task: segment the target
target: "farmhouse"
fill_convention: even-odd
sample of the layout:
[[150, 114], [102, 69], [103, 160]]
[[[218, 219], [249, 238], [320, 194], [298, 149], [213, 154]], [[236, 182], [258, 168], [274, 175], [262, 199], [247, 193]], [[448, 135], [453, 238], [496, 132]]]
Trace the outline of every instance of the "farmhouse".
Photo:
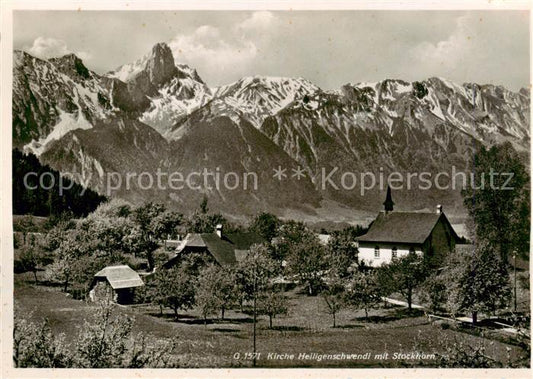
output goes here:
[[119, 265], [117, 266], [108, 266], [96, 273], [93, 280], [89, 294], [90, 300], [93, 301], [104, 299], [109, 299], [120, 304], [128, 304], [133, 302], [135, 288], [143, 286], [144, 284], [138, 273], [126, 265]]
[[441, 205], [437, 206], [435, 213], [427, 212], [393, 212], [393, 204], [390, 188], [388, 188], [386, 201], [384, 202], [385, 210], [380, 212], [371, 225], [368, 232], [357, 239], [359, 253], [358, 254], [359, 262], [363, 262], [370, 266], [375, 267], [388, 263], [397, 257], [401, 257], [411, 253], [424, 254], [432, 264], [439, 264], [447, 253], [453, 251], [459, 238], [445, 215]]
[[181, 244], [176, 250], [176, 254], [162, 266], [165, 268], [169, 268], [175, 265], [188, 254], [195, 253], [207, 254], [213, 262], [222, 266], [229, 265], [233, 265], [244, 259], [253, 244], [257, 244], [265, 242], [263, 238], [257, 234], [252, 232], [223, 233], [222, 225], [217, 225], [215, 233], [189, 233], [184, 239]]

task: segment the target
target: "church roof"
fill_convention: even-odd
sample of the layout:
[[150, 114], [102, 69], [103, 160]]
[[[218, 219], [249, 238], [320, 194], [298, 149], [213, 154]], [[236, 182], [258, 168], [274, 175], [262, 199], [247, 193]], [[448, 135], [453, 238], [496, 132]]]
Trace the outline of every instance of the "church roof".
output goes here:
[[369, 231], [364, 235], [357, 238], [358, 242], [384, 242], [395, 243], [418, 244], [423, 244], [428, 237], [439, 220], [442, 218], [443, 222], [447, 223], [457, 239], [455, 231], [443, 213], [393, 212], [386, 213], [382, 211], [371, 225]]

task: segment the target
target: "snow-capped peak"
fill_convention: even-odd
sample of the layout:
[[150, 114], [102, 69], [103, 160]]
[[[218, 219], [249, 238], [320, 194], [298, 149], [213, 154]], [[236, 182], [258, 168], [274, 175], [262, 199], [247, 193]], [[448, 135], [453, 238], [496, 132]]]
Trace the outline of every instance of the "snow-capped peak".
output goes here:
[[125, 64], [112, 71], [107, 74], [107, 76], [112, 78], [116, 78], [124, 82], [128, 82], [132, 78], [138, 75], [141, 71], [145, 69], [148, 60], [151, 54], [146, 54], [146, 55], [131, 63]]
[[237, 108], [241, 113], [247, 115], [247, 119], [254, 125], [259, 128], [266, 117], [273, 115], [294, 101], [319, 90], [317, 86], [303, 78], [276, 77], [266, 76], [251, 76], [244, 77], [234, 83], [220, 87], [215, 90], [214, 97], [225, 101], [227, 105]]

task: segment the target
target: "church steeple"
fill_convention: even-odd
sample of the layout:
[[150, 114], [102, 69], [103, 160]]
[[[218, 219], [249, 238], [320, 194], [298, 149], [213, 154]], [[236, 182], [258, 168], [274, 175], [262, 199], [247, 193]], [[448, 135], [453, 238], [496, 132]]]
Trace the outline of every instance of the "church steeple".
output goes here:
[[393, 211], [393, 209], [394, 203], [392, 199], [391, 190], [390, 186], [388, 186], [387, 191], [386, 199], [384, 203], [383, 202], [384, 208], [386, 213]]

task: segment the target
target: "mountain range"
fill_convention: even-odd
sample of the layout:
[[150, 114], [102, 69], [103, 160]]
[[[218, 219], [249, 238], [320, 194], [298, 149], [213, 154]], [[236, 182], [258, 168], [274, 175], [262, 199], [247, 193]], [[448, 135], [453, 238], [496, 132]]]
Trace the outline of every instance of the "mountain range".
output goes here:
[[[203, 197], [207, 196], [211, 207], [237, 219], [264, 210], [287, 216], [350, 220], [352, 214], [371, 215], [381, 207], [385, 188], [378, 186], [361, 194], [360, 183], [337, 189], [330, 185], [324, 187], [323, 173], [331, 173], [331, 180], [339, 185], [344, 172], [352, 173], [346, 178], [352, 179], [365, 172], [387, 175], [392, 172], [431, 172], [471, 170], [476, 147], [509, 141], [520, 152], [527, 156], [530, 142], [529, 122], [530, 92], [524, 88], [515, 93], [500, 86], [471, 83], [457, 84], [442, 78], [432, 78], [415, 82], [389, 79], [374, 83], [349, 83], [336, 90], [324, 90], [304, 78], [267, 77], [261, 76], [245, 77], [233, 83], [216, 88], [210, 88], [193, 68], [175, 62], [171, 49], [165, 43], [158, 43], [143, 57], [103, 75], [91, 71], [73, 54], [46, 60], [36, 58], [23, 51], [14, 51], [12, 146], [39, 156], [40, 161], [62, 172], [76, 173], [78, 182], [102, 193], [106, 193], [108, 173], [174, 172], [187, 173], [204, 170], [222, 173], [234, 172], [241, 179], [249, 172], [257, 173], [258, 188], [199, 186], [192, 189], [146, 189], [137, 182], [111, 193], [135, 203], [149, 200], [162, 202], [183, 212], [196, 208]], [[417, 210], [432, 208], [437, 203], [443, 204], [452, 215], [463, 215], [460, 190], [395, 190], [395, 201], [400, 209]], [[280, 180], [272, 176], [276, 168], [285, 168], [287, 177]], [[305, 177], [292, 175], [300, 167]]]

